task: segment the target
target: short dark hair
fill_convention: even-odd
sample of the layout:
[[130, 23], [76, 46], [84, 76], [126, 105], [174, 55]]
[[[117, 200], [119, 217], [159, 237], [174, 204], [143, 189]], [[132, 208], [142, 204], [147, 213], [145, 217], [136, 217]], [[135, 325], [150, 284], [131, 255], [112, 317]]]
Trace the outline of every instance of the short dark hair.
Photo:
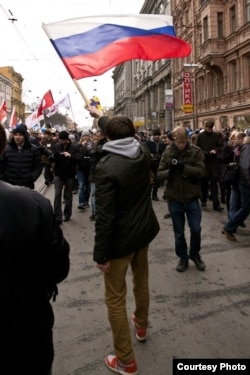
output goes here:
[[115, 116], [108, 120], [108, 121], [105, 126], [105, 133], [108, 139], [113, 140], [121, 139], [129, 137], [134, 137], [135, 135], [135, 129], [132, 121], [128, 117], [124, 116]]
[[212, 128], [214, 127], [214, 121], [212, 120], [208, 120], [205, 125], [205, 127]]

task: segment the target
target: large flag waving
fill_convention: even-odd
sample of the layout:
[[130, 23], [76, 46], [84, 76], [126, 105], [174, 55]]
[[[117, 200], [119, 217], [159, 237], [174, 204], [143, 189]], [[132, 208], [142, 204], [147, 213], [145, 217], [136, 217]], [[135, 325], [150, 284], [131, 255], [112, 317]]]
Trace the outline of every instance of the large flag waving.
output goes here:
[[38, 106], [37, 115], [38, 117], [42, 115], [44, 110], [50, 107], [54, 104], [53, 96], [52, 95], [51, 90], [49, 90], [49, 91], [45, 93], [39, 107]]
[[6, 102], [4, 99], [0, 107], [0, 123], [3, 124], [6, 122], [7, 118], [7, 109]]
[[56, 102], [50, 107], [48, 112], [46, 114], [47, 117], [51, 117], [53, 115], [58, 112], [59, 107], [63, 107], [67, 109], [69, 109], [71, 108], [70, 97], [69, 99], [69, 94], [66, 94], [65, 96]]
[[152, 61], [165, 58], [187, 57], [191, 51], [191, 46], [184, 40], [177, 38], [174, 30], [171, 16], [163, 15], [140, 14], [138, 15], [123, 15], [101, 16], [94, 16], [71, 19], [49, 24], [42, 24], [43, 28], [72, 78], [77, 80], [82, 78], [100, 75], [123, 62], [134, 59], [148, 60]]
[[43, 119], [43, 115], [39, 116], [38, 115], [38, 110], [36, 110], [28, 116], [25, 120], [25, 123], [29, 129], [34, 127], [35, 125], [38, 128], [40, 128], [39, 122]]

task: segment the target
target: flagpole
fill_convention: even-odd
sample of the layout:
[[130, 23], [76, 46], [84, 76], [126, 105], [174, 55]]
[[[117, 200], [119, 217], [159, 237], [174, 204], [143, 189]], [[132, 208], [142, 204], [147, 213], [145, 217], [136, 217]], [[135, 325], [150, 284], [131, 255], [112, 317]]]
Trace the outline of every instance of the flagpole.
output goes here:
[[75, 123], [74, 115], [72, 105], [71, 104], [70, 95], [68, 94], [69, 103], [70, 103], [71, 112], [73, 119], [73, 123]]
[[73, 81], [81, 95], [84, 100], [86, 104], [86, 106], [89, 106], [90, 105], [90, 101], [89, 100], [81, 88], [76, 79], [73, 79]]

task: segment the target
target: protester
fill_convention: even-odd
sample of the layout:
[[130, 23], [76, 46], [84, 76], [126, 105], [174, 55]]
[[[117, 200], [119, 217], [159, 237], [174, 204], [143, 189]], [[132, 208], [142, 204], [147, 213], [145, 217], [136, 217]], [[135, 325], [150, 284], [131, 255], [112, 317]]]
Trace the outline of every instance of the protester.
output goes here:
[[201, 199], [202, 203], [202, 207], [206, 207], [208, 196], [209, 188], [211, 192], [211, 196], [213, 203], [213, 210], [221, 213], [224, 209], [220, 204], [218, 197], [218, 188], [219, 168], [219, 164], [217, 158], [217, 153], [220, 147], [220, 143], [219, 134], [213, 130], [214, 126], [214, 120], [208, 120], [205, 125], [205, 130], [201, 132], [197, 135], [196, 145], [201, 148], [205, 156], [205, 160], [206, 176], [202, 179], [201, 183], [202, 195]]
[[[164, 190], [163, 200], [164, 198], [167, 202], [168, 211], [164, 216], [165, 219], [169, 219], [171, 216], [169, 208], [169, 202], [168, 204], [166, 189], [167, 191], [167, 180], [164, 181], [165, 187], [165, 192]], [[171, 131], [169, 131], [166, 136], [166, 148], [170, 146], [174, 140], [173, 137], [173, 135]]]
[[[90, 160], [90, 174], [89, 178], [91, 190], [90, 198], [91, 202], [91, 213], [90, 220], [93, 221], [96, 219], [96, 215], [97, 213], [96, 209], [95, 196], [95, 192], [96, 188], [95, 183], [96, 167], [99, 161], [103, 156], [107, 154], [107, 153], [103, 151], [103, 146], [107, 141], [104, 131], [105, 123], [106, 123], [108, 119], [106, 117], [106, 119], [101, 117], [98, 122], [98, 125], [102, 127], [96, 132], [97, 140], [94, 144], [93, 147]], [[102, 128], [103, 130], [100, 129]]]
[[149, 307], [148, 264], [148, 247], [159, 231], [159, 225], [155, 214], [153, 210], [150, 195], [150, 160], [139, 143], [134, 137], [135, 131], [132, 121], [124, 116], [114, 116], [105, 124], [105, 133], [108, 140], [103, 146], [103, 151], [108, 152], [107, 156], [103, 156], [97, 164], [95, 181], [96, 187], [96, 203], [97, 213], [95, 230], [94, 259], [99, 269], [104, 272], [105, 294], [105, 301], [108, 311], [108, 316], [113, 336], [113, 342], [116, 354], [106, 356], [105, 361], [108, 368], [117, 373], [134, 375], [138, 373], [128, 320], [126, 308], [126, 273], [130, 264], [133, 275], [133, 289], [135, 301], [135, 311], [131, 318], [132, 322], [135, 327], [137, 340], [144, 341], [147, 337], [147, 331]]
[[217, 160], [219, 167], [219, 184], [221, 196], [220, 200], [222, 204], [226, 204], [227, 210], [229, 213], [229, 207], [231, 191], [231, 185], [227, 183], [227, 182], [224, 177], [227, 169], [227, 165], [233, 162], [234, 155], [233, 148], [229, 142], [229, 136], [227, 132], [219, 132], [220, 141], [221, 145], [217, 153]]
[[90, 135], [88, 131], [83, 131], [79, 143], [79, 150], [82, 156], [80, 161], [77, 166], [77, 171], [78, 193], [78, 201], [79, 199], [78, 209], [82, 210], [89, 207], [90, 185], [89, 179], [90, 169], [90, 160], [91, 152], [93, 148], [93, 143], [90, 139]]
[[[240, 193], [239, 184], [240, 177], [239, 170], [240, 152], [243, 145], [244, 140], [246, 136], [247, 135], [243, 132], [238, 132], [235, 137], [235, 138], [233, 142], [234, 148], [233, 147], [234, 156], [233, 163], [234, 165], [229, 166], [229, 168], [234, 168], [234, 173], [236, 176], [235, 181], [231, 181], [231, 190], [229, 208], [228, 216], [230, 219], [241, 206], [241, 197]], [[245, 227], [244, 221], [240, 226]]]
[[[54, 164], [54, 185], [55, 189], [54, 206], [54, 210], [57, 222], [61, 225], [62, 221], [66, 222], [70, 220], [72, 213], [72, 205], [73, 195], [74, 181], [76, 174], [76, 164], [80, 161], [82, 157], [77, 144], [71, 142], [68, 138], [68, 131], [61, 131], [59, 135], [59, 142], [55, 144], [54, 150], [53, 154], [49, 158], [50, 162]], [[64, 191], [63, 195], [65, 202], [64, 210], [62, 210], [62, 197], [63, 187]], [[64, 219], [62, 218], [64, 213]]]
[[250, 214], [250, 131], [248, 135], [248, 132], [244, 138], [242, 147], [240, 148], [239, 163], [239, 181], [240, 203], [240, 207], [232, 212], [230, 214], [228, 222], [224, 226], [222, 233], [226, 235], [226, 236], [229, 241], [237, 241], [237, 240], [234, 234], [239, 226], [241, 226]]
[[[166, 192], [175, 236], [175, 251], [179, 261], [176, 270], [182, 272], [186, 270], [189, 264], [189, 258], [193, 261], [198, 269], [202, 271], [205, 269], [205, 264], [200, 257], [201, 243], [201, 222], [202, 214], [199, 201], [201, 194], [200, 180], [205, 174], [204, 157], [202, 151], [196, 146], [190, 144], [188, 140], [188, 134], [185, 128], [178, 126], [173, 131], [173, 137], [174, 141], [165, 151], [162, 156], [157, 174], [157, 178], [161, 181], [167, 179], [167, 188]], [[185, 216], [187, 220], [190, 230], [190, 243], [189, 254], [187, 243], [185, 236]]]
[[154, 181], [152, 185], [152, 200], [157, 201], [159, 201], [158, 195], [159, 183], [156, 178], [157, 170], [158, 169], [161, 157], [162, 154], [165, 149], [166, 145], [161, 139], [161, 132], [159, 128], [153, 130], [153, 133], [150, 139], [145, 142], [145, 144], [148, 148], [150, 152], [152, 158], [151, 169], [153, 173], [154, 177]]
[[[23, 187], [16, 186], [0, 181], [0, 241], [1, 245], [0, 250], [1, 255], [0, 272], [0, 294], [1, 304], [0, 315], [1, 333], [0, 337], [1, 343], [1, 364], [2, 372], [8, 375], [24, 374], [29, 375], [50, 375], [54, 356], [53, 339], [53, 331], [54, 317], [50, 299], [57, 295], [57, 284], [67, 277], [69, 270], [69, 244], [64, 238], [61, 230], [55, 222], [53, 211], [50, 201], [37, 192]], [[6, 145], [5, 133], [4, 129], [0, 124], [0, 153], [2, 153]]]
[[26, 125], [21, 124], [12, 130], [13, 137], [8, 144], [0, 159], [0, 178], [7, 182], [13, 185], [16, 185], [28, 187], [34, 190], [35, 182], [42, 173], [41, 153], [39, 147], [38, 147], [30, 142], [28, 133]]
[[[45, 185], [49, 186], [53, 181], [54, 177], [52, 164], [49, 160], [48, 156], [44, 154], [42, 156], [42, 161], [44, 168], [44, 173]], [[44, 131], [44, 137], [42, 141], [41, 140], [41, 145], [43, 146], [52, 153], [56, 142], [53, 138], [51, 131], [48, 129]]]

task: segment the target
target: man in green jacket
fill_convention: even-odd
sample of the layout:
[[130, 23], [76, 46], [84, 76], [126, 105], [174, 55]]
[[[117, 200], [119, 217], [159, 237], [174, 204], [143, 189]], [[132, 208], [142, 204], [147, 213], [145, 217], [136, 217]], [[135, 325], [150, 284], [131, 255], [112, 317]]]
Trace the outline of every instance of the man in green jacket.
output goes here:
[[[166, 193], [169, 204], [169, 208], [173, 224], [175, 239], [175, 250], [179, 260], [176, 270], [182, 273], [188, 267], [189, 259], [193, 260], [196, 266], [200, 270], [205, 270], [205, 265], [200, 256], [201, 238], [201, 223], [202, 213], [199, 200], [201, 196], [200, 179], [205, 175], [204, 156], [200, 148], [189, 143], [188, 138], [188, 134], [185, 128], [178, 126], [173, 131], [174, 142], [169, 146], [163, 154], [160, 163], [157, 174], [158, 180], [167, 180], [167, 188]], [[187, 243], [185, 237], [185, 215], [190, 229], [190, 244], [189, 255]]]
[[103, 149], [107, 154], [101, 158], [97, 165], [95, 181], [96, 187], [96, 205], [97, 213], [95, 232], [94, 259], [99, 269], [104, 272], [105, 294], [105, 301], [108, 311], [108, 316], [112, 331], [116, 355], [108, 355], [105, 359], [105, 363], [110, 370], [117, 373], [134, 375], [138, 373], [127, 315], [126, 306], [126, 276], [129, 265], [131, 266], [133, 277], [133, 289], [135, 300], [135, 310], [131, 317], [131, 321], [135, 328], [136, 337], [140, 342], [147, 338], [147, 330], [149, 306], [148, 267], [148, 250], [149, 244], [155, 237], [159, 230], [159, 225], [153, 209], [150, 194], [150, 160], [142, 146], [135, 138], [135, 131], [132, 121], [124, 116], [114, 116], [105, 124], [105, 133], [108, 141], [103, 145]]

